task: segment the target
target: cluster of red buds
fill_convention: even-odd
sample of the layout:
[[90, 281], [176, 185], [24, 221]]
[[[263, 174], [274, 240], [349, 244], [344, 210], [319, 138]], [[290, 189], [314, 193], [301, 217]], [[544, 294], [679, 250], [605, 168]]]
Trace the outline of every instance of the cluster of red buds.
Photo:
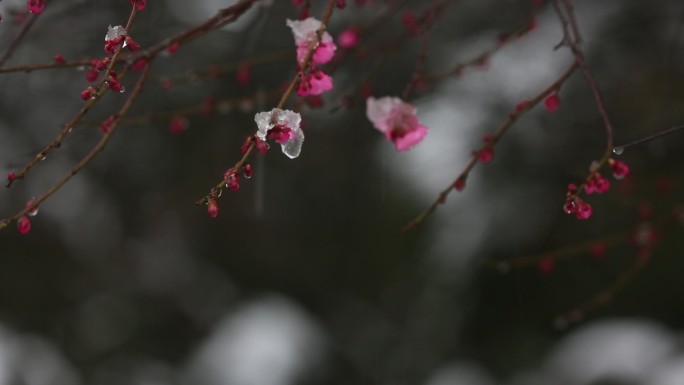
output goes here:
[[[240, 179], [241, 175], [248, 179], [253, 176], [253, 167], [251, 164], [247, 163], [237, 169], [237, 170], [233, 167], [229, 168], [224, 174], [223, 178], [224, 187], [233, 192], [237, 192], [240, 187]], [[219, 212], [219, 208], [216, 199], [219, 196], [212, 196], [207, 199], [207, 212], [211, 218], [216, 218]]]
[[135, 52], [141, 48], [140, 45], [129, 36], [124, 35], [120, 35], [105, 41], [104, 50], [107, 54], [113, 55], [119, 47], [119, 46], [123, 41], [123, 46], [128, 48], [131, 52]]
[[[252, 177], [254, 172], [253, 166], [248, 163], [237, 167], [231, 167], [224, 173], [223, 177], [222, 186], [233, 192], [237, 192], [240, 187], [240, 178], [243, 177], [248, 179]], [[246, 138], [241, 147], [241, 152], [244, 157], [252, 147], [261, 154], [266, 154], [270, 148], [268, 142], [259, 138], [258, 136], [253, 135]], [[291, 135], [295, 133], [292, 129], [284, 125], [276, 125], [267, 132], [267, 139], [275, 141], [281, 144], [286, 142], [291, 139]], [[208, 214], [213, 218], [218, 217], [219, 209], [216, 199], [220, 196], [220, 189], [218, 193], [212, 194], [206, 201]]]
[[99, 72], [105, 69], [109, 66], [110, 62], [110, 57], [106, 57], [102, 59], [93, 59], [91, 62], [91, 66], [90, 70], [86, 74], [86, 79], [88, 82], [92, 82], [96, 81], [99, 76]]
[[248, 136], [241, 146], [241, 152], [243, 155], [246, 154], [253, 142], [256, 150], [261, 154], [266, 154], [270, 148], [269, 144], [265, 141], [256, 136]]
[[115, 92], [119, 92], [121, 93], [125, 91], [125, 90], [120, 81], [116, 72], [112, 71], [109, 73], [109, 77], [106, 82], [106, 83], [111, 90]]
[[[583, 185], [579, 186], [573, 183], [568, 186], [566, 197], [566, 202], [563, 207], [564, 211], [568, 214], [574, 214], [578, 219], [582, 220], [590, 218], [593, 212], [591, 205], [583, 200], [579, 195], [581, 193], [580, 188], [582, 188], [587, 195], [595, 193], [601, 194], [608, 191], [611, 185], [610, 181], [601, 175], [594, 165], [592, 165], [591, 173]], [[611, 158], [608, 161], [615, 179], [620, 180], [624, 178], [629, 172], [629, 168], [625, 162], [615, 160]]]

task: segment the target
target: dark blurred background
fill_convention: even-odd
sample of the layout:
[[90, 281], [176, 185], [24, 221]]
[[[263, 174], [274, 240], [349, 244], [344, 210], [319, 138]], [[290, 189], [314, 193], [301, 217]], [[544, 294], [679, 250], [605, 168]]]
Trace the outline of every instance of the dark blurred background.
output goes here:
[[[476, 166], [463, 193], [453, 194], [419, 229], [403, 234], [402, 227], [454, 180], [485, 133], [493, 132], [518, 102], [531, 98], [554, 81], [573, 60], [566, 47], [553, 51], [563, 34], [550, 4], [538, 10], [536, 29], [493, 54], [485, 64], [416, 89], [411, 98], [430, 133], [416, 148], [399, 154], [368, 122], [359, 89], [371, 87], [373, 96], [399, 95], [410, 78], [420, 53], [421, 38], [406, 37], [389, 44], [406, 30], [400, 19], [406, 10], [419, 15], [434, 5], [428, 1], [376, 1], [361, 8], [349, 0], [346, 9], [335, 11], [328, 31], [335, 37], [351, 24], [364, 28], [387, 15], [385, 22], [364, 35], [356, 52], [338, 51], [339, 61], [329, 65], [336, 87], [315, 110], [293, 96], [288, 106], [304, 114], [306, 139], [301, 156], [291, 161], [276, 148], [252, 159], [255, 177], [242, 181], [239, 193], [224, 192], [216, 220], [195, 204], [238, 158], [240, 143], [255, 131], [254, 113], [275, 107], [281, 86], [295, 73], [293, 39], [284, 19], [297, 19], [298, 9], [288, 0], [271, 0], [251, 9], [238, 23], [209, 34], [152, 64], [152, 77], [122, 128], [99, 157], [41, 207], [30, 233], [22, 236], [12, 227], [0, 232], [0, 385], [79, 384], [194, 384], [269, 385], [302, 384], [522, 384], [684, 385], [683, 249], [681, 224], [683, 131], [628, 149], [619, 158], [631, 165], [631, 177], [614, 183], [608, 194], [587, 197], [595, 212], [584, 222], [562, 212], [567, 184], [584, 177], [592, 160], [602, 157], [606, 136], [589, 87], [578, 72], [560, 89], [561, 109], [552, 113], [539, 106], [519, 121], [496, 147], [492, 164]], [[625, 143], [683, 123], [684, 4], [677, 0], [576, 0], [576, 7], [588, 63], [600, 86], [616, 130], [616, 143]], [[78, 95], [87, 85], [84, 70], [64, 69], [0, 75], [0, 171], [17, 170], [55, 136], [62, 124], [82, 106]], [[425, 71], [438, 74], [496, 47], [497, 36], [526, 26], [532, 18], [532, 0], [453, 0], [440, 15], [427, 40]], [[126, 24], [129, 1], [51, 1], [7, 66], [50, 62], [57, 53], [70, 60], [101, 56], [107, 25]], [[66, 173], [100, 138], [99, 123], [116, 110], [127, 96], [108, 93], [62, 146], [11, 189], [0, 192], [0, 213], [8, 217]], [[144, 48], [203, 21], [231, 0], [150, 0], [130, 33]], [[659, 237], [650, 257], [606, 303], [577, 312], [629, 272], [643, 249], [629, 239], [650, 224]], [[0, 49], [5, 49], [18, 29], [12, 11], [25, 11], [25, 1], [7, 0], [1, 2]], [[189, 125], [180, 136], [169, 133], [170, 122], [183, 117]], [[216, 100], [215, 112], [207, 117], [197, 112], [209, 96]], [[249, 66], [249, 84], [237, 84], [235, 68]], [[311, 15], [321, 17], [325, 1], [314, 0]], [[123, 82], [130, 90], [136, 76], [128, 76]], [[605, 255], [591, 248], [606, 245]]]

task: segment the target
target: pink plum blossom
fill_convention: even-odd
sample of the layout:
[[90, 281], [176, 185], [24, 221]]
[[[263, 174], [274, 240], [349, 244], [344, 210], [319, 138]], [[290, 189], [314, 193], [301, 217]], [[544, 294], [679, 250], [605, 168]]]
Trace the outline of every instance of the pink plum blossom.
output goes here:
[[[312, 17], [301, 20], [287, 20], [287, 25], [292, 29], [297, 47], [297, 59], [299, 63], [303, 62], [311, 44], [317, 40], [316, 32], [321, 28], [322, 24], [320, 21]], [[312, 60], [312, 65], [320, 65], [328, 62], [333, 58], [336, 48], [336, 46], [331, 36], [328, 32], [323, 32], [320, 42], [316, 47], [313, 53]]]
[[332, 78], [325, 72], [317, 69], [305, 74], [300, 81], [297, 92], [300, 97], [304, 97], [310, 95], [319, 95], [324, 92], [331, 90], [333, 87]]
[[384, 134], [386, 138], [394, 143], [398, 151], [405, 151], [422, 141], [427, 134], [428, 128], [420, 124], [415, 114], [416, 110], [414, 106], [401, 100], [400, 98], [387, 96], [377, 99], [370, 96], [367, 100], [367, 115], [374, 127]]

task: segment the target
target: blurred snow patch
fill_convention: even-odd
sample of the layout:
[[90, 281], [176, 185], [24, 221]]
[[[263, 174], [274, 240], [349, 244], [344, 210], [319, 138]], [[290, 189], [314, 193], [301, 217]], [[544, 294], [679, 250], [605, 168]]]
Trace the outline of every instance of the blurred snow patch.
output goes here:
[[311, 379], [311, 372], [322, 363], [324, 348], [324, 338], [318, 325], [296, 305], [283, 297], [270, 296], [245, 305], [238, 309], [217, 326], [212, 334], [192, 359], [188, 369], [185, 383], [190, 384], [219, 385], [227, 384], [236, 385], [285, 385], [299, 383], [304, 376]]
[[680, 385], [684, 384], [684, 356], [679, 356], [675, 359], [665, 363], [655, 370], [645, 383], [651, 385]]
[[480, 368], [469, 364], [459, 363], [460, 364], [451, 365], [438, 370], [428, 381], [426, 385], [451, 385], [455, 384], [462, 385], [490, 385], [494, 384], [487, 374]]
[[[641, 379], [660, 363], [664, 362], [677, 349], [676, 340], [672, 334], [653, 323], [638, 321], [605, 321], [592, 324], [578, 331], [559, 344], [548, 360], [548, 369], [554, 373], [553, 377], [564, 379], [564, 384], [589, 384], [602, 378], [633, 380]], [[684, 384], [684, 377], [679, 380], [678, 384]]]
[[20, 335], [0, 327], [0, 385], [24, 384], [29, 385], [70, 385], [79, 383], [76, 373], [63, 355], [49, 342], [36, 336]]

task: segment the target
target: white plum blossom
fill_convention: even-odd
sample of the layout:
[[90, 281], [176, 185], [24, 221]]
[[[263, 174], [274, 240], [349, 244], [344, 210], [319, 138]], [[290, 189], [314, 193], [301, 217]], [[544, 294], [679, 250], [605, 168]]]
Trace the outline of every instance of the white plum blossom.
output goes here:
[[298, 157], [301, 151], [304, 139], [304, 134], [300, 126], [301, 122], [301, 115], [293, 111], [275, 108], [269, 112], [260, 112], [255, 115], [255, 121], [258, 127], [256, 135], [259, 139], [264, 140], [271, 139], [281, 144], [282, 152], [291, 159]]

